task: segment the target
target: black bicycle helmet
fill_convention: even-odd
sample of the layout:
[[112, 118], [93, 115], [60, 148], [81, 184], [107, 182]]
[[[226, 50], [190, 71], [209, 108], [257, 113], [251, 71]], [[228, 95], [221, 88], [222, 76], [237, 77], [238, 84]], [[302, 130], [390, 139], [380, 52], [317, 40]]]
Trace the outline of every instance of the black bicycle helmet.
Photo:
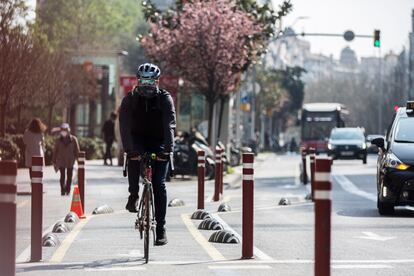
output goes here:
[[160, 77], [161, 73], [161, 71], [157, 65], [150, 63], [144, 63], [139, 66], [137, 72], [137, 78], [142, 78], [157, 79]]

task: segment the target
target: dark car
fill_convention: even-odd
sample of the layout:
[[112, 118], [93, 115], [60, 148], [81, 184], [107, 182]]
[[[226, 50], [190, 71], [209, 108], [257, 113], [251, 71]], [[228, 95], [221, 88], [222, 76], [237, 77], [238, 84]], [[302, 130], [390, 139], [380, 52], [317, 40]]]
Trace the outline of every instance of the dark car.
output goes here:
[[408, 102], [406, 108], [399, 108], [396, 113], [392, 122], [387, 132], [386, 138], [375, 138], [371, 143], [379, 147], [379, 152], [377, 164], [377, 189], [378, 195], [377, 204], [378, 210], [381, 215], [389, 215], [394, 213], [394, 207], [409, 205], [414, 206], [414, 102]]
[[365, 139], [364, 130], [361, 128], [333, 128], [328, 143], [328, 155], [334, 159], [361, 159], [365, 165], [367, 161], [367, 149]]

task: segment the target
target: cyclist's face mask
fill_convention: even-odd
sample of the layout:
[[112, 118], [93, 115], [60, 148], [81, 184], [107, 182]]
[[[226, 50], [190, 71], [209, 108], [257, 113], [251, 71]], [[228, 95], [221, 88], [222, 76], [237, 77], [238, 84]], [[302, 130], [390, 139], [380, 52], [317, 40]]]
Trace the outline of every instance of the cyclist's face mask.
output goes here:
[[146, 98], [151, 98], [157, 95], [158, 91], [158, 84], [157, 80], [151, 79], [138, 79], [138, 90], [139, 94]]

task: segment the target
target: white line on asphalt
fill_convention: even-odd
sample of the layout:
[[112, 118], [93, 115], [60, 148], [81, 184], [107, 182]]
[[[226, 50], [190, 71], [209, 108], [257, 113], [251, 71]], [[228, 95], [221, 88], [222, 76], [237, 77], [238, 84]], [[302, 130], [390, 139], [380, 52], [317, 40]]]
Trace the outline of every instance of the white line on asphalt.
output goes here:
[[352, 194], [354, 194], [372, 201], [376, 201], [377, 200], [376, 195], [372, 194], [371, 194], [360, 189], [354, 184], [346, 177], [342, 175], [334, 175], [333, 177], [341, 186], [344, 190]]
[[57, 249], [53, 255], [50, 260], [50, 262], [55, 263], [60, 263], [63, 259], [66, 253], [74, 241], [81, 230], [94, 216], [91, 215], [86, 218], [81, 220], [75, 227], [67, 236], [63, 241], [59, 248]]
[[[213, 217], [223, 225], [224, 229], [231, 230], [240, 241], [241, 243], [242, 241], [242, 237], [233, 229], [217, 214], [211, 214]], [[255, 256], [262, 260], [267, 261], [272, 261], [273, 259], [262, 251], [256, 247], [254, 245], [253, 250], [253, 252]]]
[[[24, 263], [29, 261], [30, 258], [31, 246], [30, 244], [29, 246], [25, 248], [22, 252], [16, 259], [16, 264], [20, 263]], [[54, 226], [57, 222], [65, 220], [62, 217], [61, 219], [57, 221], [51, 225], [42, 233], [42, 237], [46, 235], [48, 233], [52, 231]]]
[[371, 232], [361, 232], [366, 236], [359, 236], [355, 238], [357, 238], [373, 240], [380, 241], [385, 241], [397, 238], [395, 237], [391, 237], [381, 236], [375, 233]]
[[205, 238], [197, 229], [194, 225], [190, 218], [188, 214], [182, 214], [181, 217], [188, 230], [192, 235], [197, 242], [201, 245], [211, 258], [215, 261], [219, 261], [226, 260], [226, 258], [213, 246], [208, 242]]
[[146, 268], [141, 266], [136, 266], [134, 267], [111, 267], [93, 268], [86, 268], [83, 270], [92, 272], [92, 271], [96, 272], [111, 271], [141, 271], [146, 270]]
[[249, 270], [258, 269], [271, 269], [273, 268], [267, 265], [229, 265], [225, 266], [221, 265], [217, 265], [215, 266], [208, 266], [209, 269], [214, 270], [240, 270], [245, 269]]
[[389, 265], [371, 264], [366, 264], [356, 265], [352, 264], [354, 265], [332, 265], [331, 267], [334, 269], [382, 269], [387, 268], [389, 269], [393, 267]]

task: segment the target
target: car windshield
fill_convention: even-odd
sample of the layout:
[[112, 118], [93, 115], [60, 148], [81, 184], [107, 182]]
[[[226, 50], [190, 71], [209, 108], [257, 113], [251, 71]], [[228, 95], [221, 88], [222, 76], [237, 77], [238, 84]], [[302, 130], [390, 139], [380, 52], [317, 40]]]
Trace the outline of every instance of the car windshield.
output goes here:
[[414, 118], [402, 118], [399, 122], [396, 129], [395, 140], [397, 142], [405, 142], [414, 143]]
[[337, 130], [333, 131], [330, 138], [333, 140], [364, 140], [364, 137], [363, 132], [357, 129], [335, 129]]

